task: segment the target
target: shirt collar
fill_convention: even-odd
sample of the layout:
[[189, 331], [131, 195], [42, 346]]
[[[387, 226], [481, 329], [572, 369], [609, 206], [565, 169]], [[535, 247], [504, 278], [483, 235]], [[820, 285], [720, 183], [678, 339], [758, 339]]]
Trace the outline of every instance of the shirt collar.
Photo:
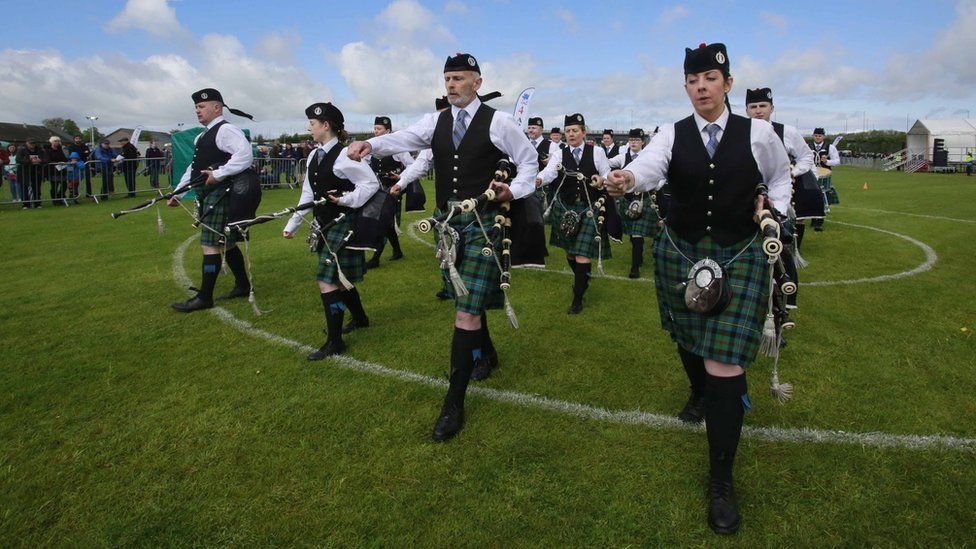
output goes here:
[[210, 129], [220, 122], [224, 121], [224, 117], [221, 115], [211, 121], [205, 128]]
[[317, 148], [322, 150], [324, 153], [328, 153], [332, 148], [334, 146], [338, 143], [337, 137], [333, 137], [332, 139], [327, 142], [323, 144], [317, 144]]
[[[470, 123], [477, 111], [481, 105], [481, 101], [476, 96], [464, 109], [468, 114], [467, 120]], [[452, 116], [456, 119], [458, 112], [463, 109], [456, 106], [452, 105]]]
[[[714, 123], [719, 126], [720, 129], [723, 133], [729, 118], [729, 112], [728, 108], [723, 106], [723, 112]], [[695, 111], [694, 117], [699, 133], [703, 132], [706, 125], [711, 123], [707, 121], [696, 112]]]

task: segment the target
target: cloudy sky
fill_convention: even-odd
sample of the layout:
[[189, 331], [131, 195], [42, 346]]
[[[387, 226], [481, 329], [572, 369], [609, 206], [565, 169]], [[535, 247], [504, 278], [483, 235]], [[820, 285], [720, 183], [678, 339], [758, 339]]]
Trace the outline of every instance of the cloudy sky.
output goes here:
[[917, 118], [976, 117], [976, 0], [763, 2], [735, 0], [617, 1], [397, 0], [377, 2], [206, 0], [86, 0], [82, 10], [78, 1], [48, 0], [42, 3], [18, 2], [5, 6], [0, 63], [0, 121], [38, 123], [43, 118], [61, 116], [83, 122], [86, 114], [98, 115], [100, 129], [138, 125], [164, 130], [195, 123], [189, 93], [203, 87], [220, 88], [228, 105], [253, 113], [257, 122], [243, 125], [266, 135], [304, 131], [303, 109], [312, 102], [330, 100], [342, 109], [352, 130], [368, 128], [376, 114], [389, 114], [400, 128], [431, 108], [434, 97], [442, 94], [441, 73], [445, 56], [461, 50], [478, 56], [486, 83], [481, 91], [498, 90], [506, 94], [491, 105], [510, 113], [517, 93], [528, 85], [538, 88], [530, 110], [551, 125], [561, 124], [563, 114], [582, 111], [593, 128], [651, 127], [687, 116], [691, 109], [682, 87], [681, 66], [685, 48], [718, 41], [727, 43], [735, 79], [732, 95], [733, 110], [741, 113], [747, 87], [771, 86], [775, 93], [778, 119], [807, 131], [823, 125], [831, 132], [877, 128], [903, 129]]

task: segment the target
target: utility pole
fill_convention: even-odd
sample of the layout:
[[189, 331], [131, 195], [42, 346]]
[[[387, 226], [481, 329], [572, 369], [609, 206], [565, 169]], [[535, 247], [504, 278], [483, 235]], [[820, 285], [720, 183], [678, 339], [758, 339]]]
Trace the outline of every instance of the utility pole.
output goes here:
[[90, 121], [90, 145], [91, 149], [95, 149], [94, 134], [94, 121], [98, 119], [98, 116], [90, 115], [85, 117]]

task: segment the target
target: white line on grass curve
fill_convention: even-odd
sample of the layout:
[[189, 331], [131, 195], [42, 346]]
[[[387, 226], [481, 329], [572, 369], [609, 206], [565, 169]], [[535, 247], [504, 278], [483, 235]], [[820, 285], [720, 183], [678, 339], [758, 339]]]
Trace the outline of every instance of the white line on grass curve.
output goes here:
[[[933, 248], [923, 242], [903, 234], [876, 227], [831, 220], [831, 223], [870, 230], [901, 238], [917, 246], [925, 253], [926, 259], [920, 264], [912, 269], [896, 273], [856, 279], [800, 282], [800, 286], [819, 286], [850, 285], [863, 283], [884, 282], [914, 276], [931, 269], [939, 258]], [[653, 283], [653, 279], [643, 277], [636, 279], [608, 274], [597, 277], [628, 282]], [[414, 239], [432, 248], [434, 244], [416, 234], [415, 224], [411, 223], [408, 227], [408, 234]], [[526, 267], [522, 270], [528, 270], [568, 275], [575, 275], [570, 271], [551, 269], [544, 267]]]
[[846, 209], [880, 213], [902, 215], [923, 218], [949, 221], [972, 224], [976, 224], [976, 220], [971, 220], [924, 214], [918, 214], [906, 212], [884, 210], [880, 209], [868, 208], [839, 205], [835, 205], [831, 208], [842, 209]]
[[[976, 452], [976, 439], [939, 435], [902, 435], [879, 432], [862, 433], [806, 428], [788, 428], [743, 426], [743, 435], [751, 438], [776, 442], [809, 443], [824, 443], [914, 450], [943, 449]], [[551, 411], [579, 418], [678, 431], [703, 431], [703, 426], [690, 426], [671, 416], [636, 410], [611, 410], [596, 406], [566, 401], [538, 395], [472, 385], [467, 389], [470, 393], [522, 407]], [[442, 389], [448, 385], [445, 380], [413, 372], [396, 369], [363, 361], [348, 356], [340, 355], [329, 358], [333, 363], [344, 369], [411, 382]], [[209, 311], [222, 321], [246, 335], [290, 348], [301, 353], [315, 351], [313, 347], [255, 327], [249, 322], [239, 319], [223, 307], [215, 307]], [[178, 247], [173, 256], [172, 271], [174, 281], [183, 288], [192, 284], [183, 266], [185, 251], [197, 237], [191, 236]]]

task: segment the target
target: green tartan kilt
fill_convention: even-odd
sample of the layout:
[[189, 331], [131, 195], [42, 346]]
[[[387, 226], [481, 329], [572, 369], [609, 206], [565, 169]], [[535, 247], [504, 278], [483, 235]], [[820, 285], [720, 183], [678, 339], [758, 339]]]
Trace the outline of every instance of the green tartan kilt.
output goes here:
[[[591, 211], [584, 198], [582, 202], [578, 202], [574, 205], [566, 205], [561, 199], [555, 199], [551, 210], [549, 219], [551, 227], [549, 243], [565, 250], [568, 255], [582, 256], [597, 260], [602, 252], [602, 259], [611, 259], [611, 249], [609, 239], [605, 227], [602, 233], [602, 249], [596, 240], [596, 227], [595, 218], [586, 214]], [[566, 238], [558, 228], [563, 215], [568, 209], [577, 212], [580, 216], [580, 229], [574, 238]]]
[[[343, 220], [330, 228], [325, 235], [328, 246], [323, 245], [318, 254], [318, 267], [316, 279], [320, 281], [332, 284], [338, 284], [339, 280], [337, 267], [329, 251], [330, 249], [334, 251], [341, 245], [342, 241], [353, 228], [358, 212], [348, 213]], [[365, 263], [365, 253], [361, 250], [352, 250], [342, 247], [337, 253], [339, 266], [347, 279], [353, 283], [362, 281], [366, 270]]]
[[[456, 310], [472, 314], [480, 314], [486, 310], [503, 307], [504, 295], [500, 288], [500, 273], [495, 257], [484, 257], [481, 252], [487, 242], [475, 219], [475, 212], [453, 216], [449, 224], [462, 236], [464, 243], [464, 252], [458, 251], [461, 258], [457, 267], [458, 272], [468, 292], [466, 296], [455, 296], [448, 269], [440, 269], [445, 289], [454, 301]], [[490, 230], [498, 211], [493, 208], [481, 214], [481, 220], [486, 230]], [[493, 247], [496, 252], [501, 251], [500, 239], [496, 238]], [[434, 216], [440, 215], [439, 210], [435, 210]]]
[[683, 254], [693, 261], [710, 258], [722, 265], [749, 245], [737, 259], [725, 268], [732, 296], [731, 302], [724, 311], [714, 316], [705, 316], [688, 310], [684, 302], [684, 289], [676, 289], [677, 285], [686, 281], [692, 265], [679, 254], [663, 229], [655, 238], [653, 249], [655, 264], [655, 282], [662, 327], [670, 333], [673, 341], [699, 356], [725, 363], [747, 367], [756, 359], [768, 306], [768, 264], [761, 246], [761, 239], [746, 240], [724, 248], [715, 243], [710, 236], [706, 236], [694, 245], [678, 238], [672, 232], [671, 237]]
[[[227, 211], [229, 203], [229, 191], [219, 187], [210, 192], [206, 196], [197, 199], [197, 217], [201, 222], [200, 226], [201, 232], [201, 245], [206, 246], [221, 247], [225, 246], [225, 239], [227, 249], [232, 247], [242, 240], [240, 232], [232, 231], [229, 236], [223, 233], [227, 222]], [[218, 230], [220, 234], [213, 232]]]
[[641, 216], [636, 219], [632, 219], [626, 214], [631, 202], [632, 201], [624, 196], [616, 198], [617, 208], [620, 216], [622, 227], [623, 236], [638, 236], [642, 237], [653, 236], [658, 232], [659, 228], [657, 224], [659, 219], [657, 214], [653, 207], [653, 203], [651, 199], [652, 193], [641, 193], [643, 198], [643, 207]]

